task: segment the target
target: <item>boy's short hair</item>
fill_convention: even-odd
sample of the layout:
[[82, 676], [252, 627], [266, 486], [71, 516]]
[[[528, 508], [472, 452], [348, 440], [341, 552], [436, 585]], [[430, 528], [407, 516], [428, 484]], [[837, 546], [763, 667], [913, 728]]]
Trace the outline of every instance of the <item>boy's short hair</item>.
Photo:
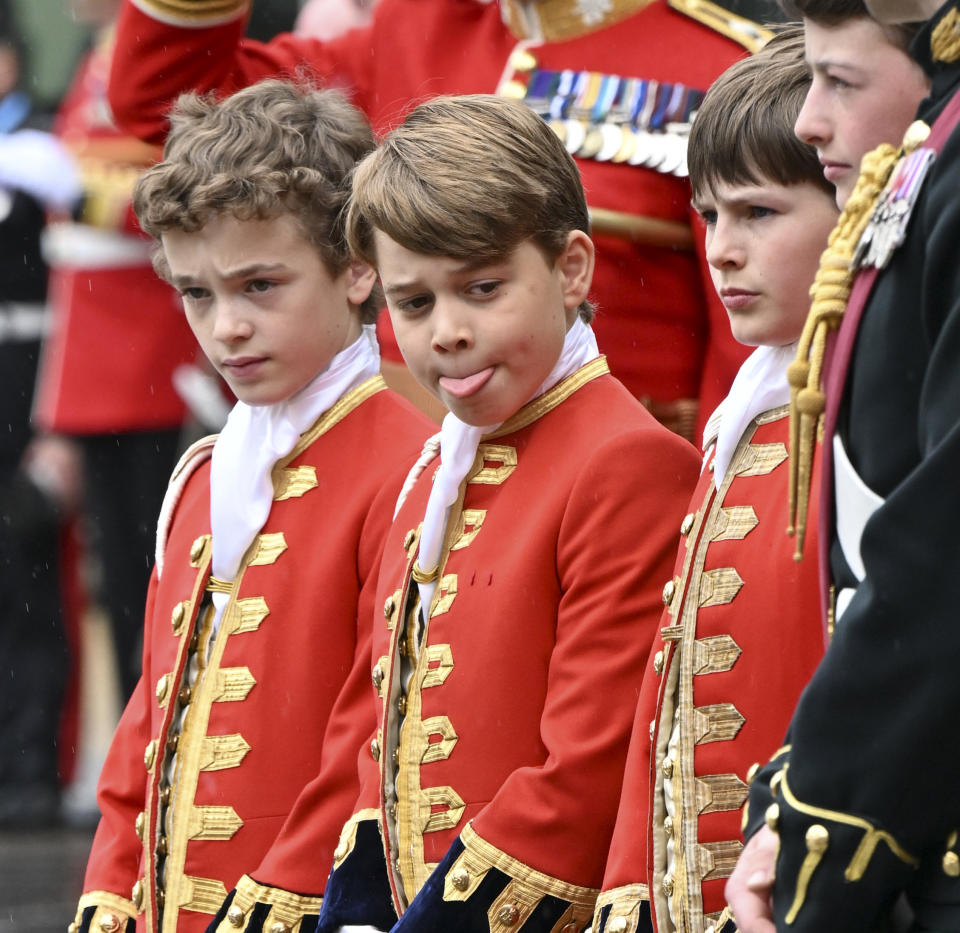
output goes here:
[[774, 37], [757, 53], [732, 65], [710, 87], [694, 120], [688, 144], [688, 163], [694, 199], [700, 197], [719, 184], [755, 184], [768, 180], [787, 186], [802, 183], [814, 184], [832, 198], [836, 190], [825, 178], [815, 149], [797, 138], [793, 129], [812, 79], [804, 58], [803, 29], [792, 25]]
[[[165, 145], [163, 160], [143, 174], [134, 190], [134, 207], [143, 230], [158, 241], [166, 230], [199, 231], [213, 216], [228, 213], [241, 220], [268, 219], [288, 212], [295, 217], [306, 239], [315, 247], [332, 276], [340, 275], [352, 260], [343, 229], [343, 216], [350, 190], [350, 176], [357, 162], [376, 146], [367, 119], [338, 92], [271, 79], [260, 82], [222, 100], [190, 93], [180, 96], [170, 115], [171, 129]], [[361, 306], [361, 319], [368, 324], [377, 318], [377, 300], [372, 297]], [[162, 251], [157, 252], [154, 263], [162, 277], [166, 272]]]
[[[872, 19], [864, 0], [779, 0], [779, 4], [788, 17], [798, 20], [802, 19], [809, 20], [826, 27], [837, 26], [851, 19], [864, 18]], [[922, 23], [904, 24], [882, 24], [878, 22], [891, 44], [907, 52], [911, 41]]]
[[[578, 168], [558, 138], [543, 120], [524, 104], [490, 94], [433, 98], [414, 109], [357, 168], [346, 223], [347, 238], [355, 254], [376, 266], [373, 232], [378, 229], [405, 248], [420, 254], [481, 261], [501, 259], [526, 239], [533, 241], [551, 264], [561, 255], [570, 231], [579, 230], [589, 234], [589, 216]], [[587, 300], [577, 308], [581, 318], [590, 322], [594, 310]]]

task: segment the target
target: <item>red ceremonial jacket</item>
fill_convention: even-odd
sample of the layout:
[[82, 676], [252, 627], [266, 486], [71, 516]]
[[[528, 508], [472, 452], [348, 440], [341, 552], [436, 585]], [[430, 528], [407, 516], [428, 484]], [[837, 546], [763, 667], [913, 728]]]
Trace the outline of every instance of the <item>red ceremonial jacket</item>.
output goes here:
[[[374, 922], [369, 915], [345, 913], [326, 921], [335, 890], [372, 859], [360, 843], [379, 836], [357, 830], [379, 821], [384, 836], [377, 857], [388, 873], [398, 930], [473, 929], [478, 917], [506, 911], [507, 923], [531, 931], [584, 927], [590, 919], [611, 834], [636, 698], [637, 672], [644, 667], [660, 610], [660, 589], [671, 564], [673, 534], [696, 476], [698, 458], [691, 447], [656, 423], [611, 375], [600, 357], [537, 398], [482, 441], [448, 521], [436, 592], [422, 639], [417, 636], [418, 597], [410, 576], [435, 469], [428, 466], [411, 489], [387, 537], [377, 593], [378, 617], [374, 631], [372, 680], [378, 696], [378, 728], [360, 763], [362, 795], [337, 851], [319, 929], [335, 929], [343, 922]], [[487, 879], [507, 877], [494, 902]]]
[[197, 344], [183, 314], [178, 294], [156, 276], [149, 258], [150, 241], [140, 230], [130, 204], [133, 186], [142, 169], [153, 162], [160, 151], [116, 129], [106, 101], [106, 85], [113, 40], [109, 35], [82, 63], [57, 117], [55, 132], [76, 158], [84, 191], [84, 206], [77, 222], [60, 219], [48, 224], [45, 248], [50, 266], [49, 300], [53, 309], [52, 332], [44, 344], [33, 418], [45, 430], [78, 435], [174, 428], [184, 421], [185, 405], [173, 387], [172, 371], [197, 357]]
[[[159, 142], [166, 130], [166, 113], [179, 91], [194, 88], [229, 93], [269, 75], [294, 75], [306, 63], [320, 81], [344, 88], [380, 132], [396, 124], [412, 103], [433, 95], [498, 91], [514, 73], [510, 56], [520, 47], [532, 54], [539, 68], [556, 71], [568, 69], [683, 84], [702, 91], [745, 51], [730, 35], [751, 42], [759, 30], [715, 5], [674, 0], [689, 16], [659, 0], [620, 0], [591, 4], [559, 0], [521, 4], [514, 0], [381, 0], [371, 25], [327, 42], [284, 34], [266, 45], [242, 39], [244, 21], [239, 0], [127, 1], [121, 12], [110, 94], [116, 117], [136, 134]], [[702, 252], [702, 234], [690, 206], [690, 190], [686, 179], [625, 163], [578, 158], [589, 206], [677, 224], [687, 243], [683, 246], [656, 246], [607, 232], [595, 221], [597, 256], [593, 295], [600, 310], [593, 325], [614, 374], [663, 421], [693, 439], [694, 400], [699, 396], [704, 417], [722, 400], [746, 352], [730, 336], [726, 313], [714, 294], [705, 262], [693, 251]], [[386, 357], [400, 359], [390, 334], [380, 333]], [[532, 39], [528, 15], [536, 15], [543, 38]]]
[[[824, 652], [819, 600], [815, 521], [807, 525], [808, 555], [801, 563], [794, 560], [795, 539], [787, 536], [788, 418], [785, 406], [757, 416], [742, 436], [718, 491], [714, 483], [712, 454], [680, 528], [681, 542], [673, 577], [662, 590], [666, 608], [643, 680], [618, 817], [594, 924], [595, 933], [635, 933], [652, 905], [654, 928], [662, 933], [701, 933], [712, 926], [719, 933], [727, 920], [723, 888], [741, 849], [741, 811], [756, 762], [765, 762], [782, 743], [796, 701]], [[813, 489], [820, 480], [815, 466]]]
[[[146, 610], [143, 676], [122, 717], [101, 776], [98, 798], [102, 816], [92, 848], [76, 922], [79, 930], [118, 930], [123, 922], [139, 930], [190, 933], [203, 931], [236, 885], [235, 906], [261, 901], [271, 905], [271, 919], [297, 929], [302, 915], [316, 915], [339, 831], [357, 797], [356, 749], [372, 728], [374, 709], [369, 693], [370, 621], [382, 543], [406, 467], [421, 446], [430, 424], [375, 377], [345, 395], [305, 432], [291, 454], [274, 467], [274, 505], [233, 581], [219, 581], [210, 575], [210, 440], [186, 455], [170, 483], [178, 489], [162, 563], [152, 577]], [[206, 595], [212, 588], [231, 594], [218, 633], [211, 640]], [[190, 664], [202, 670], [191, 689], [184, 678]]]

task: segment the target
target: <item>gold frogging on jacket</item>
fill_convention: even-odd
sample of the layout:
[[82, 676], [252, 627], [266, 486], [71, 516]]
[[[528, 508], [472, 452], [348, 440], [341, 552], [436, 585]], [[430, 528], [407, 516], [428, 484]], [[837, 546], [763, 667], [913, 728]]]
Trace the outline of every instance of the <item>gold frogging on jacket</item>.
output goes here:
[[787, 376], [790, 387], [790, 458], [788, 535], [796, 536], [795, 560], [802, 558], [816, 440], [825, 406], [825, 398], [822, 383], [824, 356], [829, 333], [838, 329], [848, 302], [856, 271], [851, 267], [854, 253], [898, 157], [897, 150], [887, 143], [864, 155], [858, 181], [830, 235], [811, 289], [812, 304], [800, 338], [796, 358], [788, 367]]

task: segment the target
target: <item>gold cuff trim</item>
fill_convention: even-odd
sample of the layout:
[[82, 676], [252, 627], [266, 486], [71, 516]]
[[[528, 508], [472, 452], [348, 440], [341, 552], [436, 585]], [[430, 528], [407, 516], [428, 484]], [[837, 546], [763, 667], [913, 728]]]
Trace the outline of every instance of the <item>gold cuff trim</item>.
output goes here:
[[537, 420], [567, 399], [575, 392], [591, 381], [610, 372], [605, 356], [599, 356], [560, 382], [551, 389], [526, 405], [510, 418], [494, 432], [486, 436], [483, 440], [506, 436], [522, 429]]
[[341, 831], [337, 846], [334, 851], [333, 869], [338, 868], [353, 850], [355, 846], [358, 827], [359, 823], [368, 820], [376, 822], [379, 828], [380, 812], [375, 809], [369, 808], [360, 810], [351, 816], [347, 821]]
[[902, 847], [890, 833], [877, 828], [867, 820], [850, 814], [805, 804], [797, 799], [789, 787], [787, 779], [788, 763], [783, 769], [780, 787], [783, 797], [794, 810], [817, 819], [824, 819], [861, 829], [865, 834], [846, 869], [844, 875], [845, 880], [849, 882], [861, 880], [878, 845], [882, 840], [898, 859], [915, 868], [919, 864], [919, 860]]
[[826, 828], [819, 824], [813, 824], [808, 829], [805, 835], [805, 841], [807, 853], [799, 871], [794, 899], [784, 919], [787, 924], [793, 924], [805, 900], [809, 883], [829, 844], [829, 834]]
[[91, 933], [101, 930], [99, 923], [102, 913], [111, 913], [125, 919], [135, 919], [139, 911], [133, 901], [108, 891], [96, 890], [84, 894], [79, 898], [75, 922], [79, 926], [81, 922], [83, 911], [92, 906], [97, 908], [90, 924]]
[[[575, 885], [547, 875], [528, 866], [487, 842], [474, 831], [471, 822], [466, 825], [460, 835], [460, 839], [465, 848], [448, 873], [445, 885], [444, 900], [466, 900], [490, 869], [494, 868], [502, 872], [537, 896], [538, 900], [546, 895], [556, 897], [580, 907], [593, 909], [600, 890]], [[468, 873], [468, 884], [462, 887], [458, 882], [464, 870]], [[449, 888], [454, 888], [454, 893], [448, 896]]]
[[[643, 903], [651, 901], [648, 885], [641, 883], [635, 883], [601, 892], [595, 904], [595, 916], [597, 920], [603, 908], [609, 904], [610, 908], [605, 929], [611, 933], [618, 928], [624, 933], [636, 933], [639, 923], [640, 911]], [[616, 923], [611, 926], [612, 921], [621, 921]]]
[[[304, 896], [279, 888], [259, 884], [248, 875], [243, 875], [237, 883], [231, 909], [235, 908], [244, 915], [242, 926], [246, 923], [248, 913], [258, 904], [268, 904], [272, 908], [263, 922], [263, 931], [269, 931], [276, 922], [282, 924], [292, 933], [296, 933], [304, 916], [319, 914], [322, 903], [322, 896]], [[236, 933], [238, 927], [226, 916], [217, 929], [217, 933]]]

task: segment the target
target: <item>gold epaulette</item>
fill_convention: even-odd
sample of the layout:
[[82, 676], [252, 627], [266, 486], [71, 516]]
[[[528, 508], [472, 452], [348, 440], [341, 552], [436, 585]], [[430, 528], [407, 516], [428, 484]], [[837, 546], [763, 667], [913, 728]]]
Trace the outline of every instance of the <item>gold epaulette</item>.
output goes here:
[[171, 25], [197, 28], [211, 26], [231, 21], [238, 18], [246, 13], [250, 5], [249, 0], [132, 0], [135, 6], [152, 18]]
[[796, 536], [795, 560], [802, 559], [814, 453], [818, 429], [825, 406], [822, 378], [822, 368], [828, 334], [839, 328], [851, 292], [856, 270], [851, 267], [854, 252], [869, 221], [877, 200], [887, 181], [898, 158], [898, 150], [887, 143], [864, 155], [858, 181], [830, 235], [810, 292], [812, 303], [798, 346], [797, 357], [788, 368], [787, 375], [790, 388], [790, 433], [789, 513], [787, 534]]
[[765, 7], [762, 14], [758, 11], [750, 11], [753, 15], [746, 15], [745, 11], [738, 10], [735, 3], [721, 3], [714, 0], [667, 0], [671, 7], [723, 35], [747, 49], [751, 54], [759, 51], [775, 33], [766, 23], [782, 17], [776, 4]]

